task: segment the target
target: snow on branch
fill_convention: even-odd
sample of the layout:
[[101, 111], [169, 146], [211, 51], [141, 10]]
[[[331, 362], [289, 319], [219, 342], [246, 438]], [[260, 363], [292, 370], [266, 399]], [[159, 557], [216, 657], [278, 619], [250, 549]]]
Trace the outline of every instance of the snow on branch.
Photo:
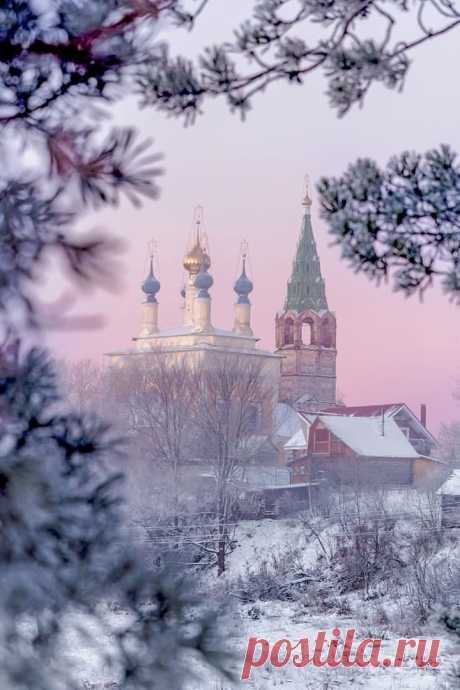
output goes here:
[[395, 288], [411, 295], [417, 292], [422, 294], [438, 276], [444, 290], [453, 300], [460, 303], [460, 170], [455, 153], [446, 145], [423, 154], [405, 152], [392, 158], [384, 171], [372, 160], [362, 159], [351, 165], [341, 178], [323, 178], [317, 188], [321, 196], [322, 214], [329, 224], [331, 233], [342, 248], [342, 255], [356, 271], [362, 271], [376, 281], [392, 276]]
[[[146, 64], [137, 81], [145, 105], [153, 105], [173, 115], [182, 115], [190, 123], [200, 111], [206, 97], [224, 96], [232, 109], [244, 116], [251, 105], [252, 98], [276, 81], [302, 84], [309, 73], [322, 69], [328, 81], [328, 94], [331, 105], [342, 116], [355, 104], [361, 103], [373, 83], [379, 82], [392, 89], [402, 89], [414, 49], [460, 26], [460, 5], [449, 0], [417, 0], [414, 4], [403, 0], [393, 0], [385, 3], [380, 0], [260, 0], [254, 3], [252, 15], [236, 29], [232, 40], [204, 48], [196, 63], [182, 56], [174, 57], [165, 45], [158, 60]], [[410, 38], [407, 38], [408, 22], [411, 22]]]

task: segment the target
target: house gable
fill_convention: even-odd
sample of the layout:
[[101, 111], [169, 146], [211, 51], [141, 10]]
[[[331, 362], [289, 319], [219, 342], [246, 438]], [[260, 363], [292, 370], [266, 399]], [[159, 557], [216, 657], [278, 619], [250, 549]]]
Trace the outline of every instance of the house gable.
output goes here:
[[308, 444], [308, 455], [320, 455], [328, 457], [349, 456], [353, 456], [353, 450], [332, 432], [319, 416], [317, 417], [310, 429]]

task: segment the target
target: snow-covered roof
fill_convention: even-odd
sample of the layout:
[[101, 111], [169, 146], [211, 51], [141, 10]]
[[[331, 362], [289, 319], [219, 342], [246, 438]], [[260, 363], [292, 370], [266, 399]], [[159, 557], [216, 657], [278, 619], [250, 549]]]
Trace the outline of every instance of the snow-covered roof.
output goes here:
[[[133, 340], [139, 341], [146, 340], [155, 340], [159, 338], [166, 338], [182, 336], [196, 336], [197, 334], [195, 327], [188, 325], [179, 325], [173, 328], [161, 330], [149, 336], [142, 336], [133, 338]], [[241, 339], [255, 341], [260, 340], [255, 336], [245, 334], [241, 334], [223, 329], [212, 327], [202, 335], [223, 336], [227, 338]]]
[[392, 415], [405, 406], [404, 403], [385, 403], [383, 404], [360, 405], [354, 406], [338, 404], [332, 405], [322, 410], [325, 413], [339, 414], [343, 416], [373, 417], [382, 415], [382, 413]]
[[298, 404], [304, 404], [314, 402], [314, 403], [318, 403], [319, 402], [317, 398], [313, 395], [308, 393], [302, 396], [296, 400], [297, 405]]
[[295, 433], [283, 447], [287, 450], [296, 450], [303, 449], [307, 448], [308, 443], [303, 429], [301, 429]]
[[311, 486], [319, 486], [321, 482], [319, 481], [309, 481], [311, 482], [297, 483], [276, 484], [269, 486], [271, 485], [265, 485], [261, 488], [268, 491], [283, 490], [287, 490], [303, 488]]
[[[257, 465], [238, 466], [234, 470], [230, 481], [235, 484], [239, 484], [240, 488], [244, 488], [250, 490], [259, 490], [268, 487], [273, 488], [284, 487], [290, 484], [290, 471], [288, 467], [275, 466], [274, 467]], [[202, 479], [211, 479], [215, 482], [215, 473], [212, 469], [208, 469], [199, 474]]]
[[419, 433], [435, 444], [437, 444], [436, 438], [430, 432], [413, 411], [404, 403], [390, 403], [352, 406], [336, 404], [322, 409], [323, 413], [337, 414], [343, 416], [372, 417], [381, 417], [383, 413], [387, 417], [398, 417], [402, 414], [409, 417], [416, 426]]
[[371, 417], [363, 417], [331, 415], [317, 415], [321, 422], [339, 439], [356, 453], [363, 456], [380, 457], [414, 458], [420, 456], [391, 417], [385, 417], [383, 425], [384, 431], [382, 435], [382, 419]]
[[275, 406], [274, 415], [274, 427], [276, 436], [286, 438], [290, 438], [302, 428], [302, 422], [296, 410], [286, 403], [279, 403]]
[[456, 469], [458, 470], [453, 470], [451, 474], [444, 484], [440, 488], [437, 492], [443, 495], [460, 495], [460, 469]]

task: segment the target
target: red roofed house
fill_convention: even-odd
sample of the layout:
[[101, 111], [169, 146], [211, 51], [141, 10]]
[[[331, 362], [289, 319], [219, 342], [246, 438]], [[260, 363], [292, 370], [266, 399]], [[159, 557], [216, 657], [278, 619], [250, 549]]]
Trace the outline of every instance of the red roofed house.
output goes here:
[[422, 405], [422, 417], [420, 421], [404, 403], [397, 404], [350, 407], [336, 404], [317, 414], [299, 413], [303, 423], [302, 428], [285, 445], [293, 484], [321, 480], [334, 484], [345, 484], [358, 483], [368, 485], [406, 486], [421, 487], [439, 486], [446, 473], [445, 465], [436, 456], [436, 441], [426, 427], [426, 411]]

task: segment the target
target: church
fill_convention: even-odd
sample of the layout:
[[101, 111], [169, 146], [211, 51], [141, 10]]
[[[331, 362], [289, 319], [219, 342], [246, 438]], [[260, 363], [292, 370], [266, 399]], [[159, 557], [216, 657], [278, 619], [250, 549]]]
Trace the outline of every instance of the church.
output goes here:
[[233, 328], [226, 330], [213, 323], [211, 292], [213, 281], [210, 271], [211, 259], [201, 227], [201, 219], [197, 219], [193, 241], [183, 260], [186, 277], [185, 285], [181, 292], [183, 317], [181, 324], [172, 329], [161, 329], [159, 322], [159, 308], [158, 295], [161, 285], [153, 271], [153, 256], [150, 261], [150, 271], [142, 285], [144, 298], [139, 334], [133, 338], [134, 347], [128, 350], [109, 353], [112, 362], [121, 362], [127, 358], [156, 350], [185, 357], [203, 366], [215, 356], [236, 354], [239, 358], [256, 358], [262, 362], [276, 392], [276, 402], [282, 402], [302, 411], [314, 411], [336, 403], [336, 322], [334, 313], [328, 308], [322, 275], [310, 217], [311, 200], [307, 190], [303, 203], [304, 211], [299, 239], [291, 277], [288, 283], [285, 306], [275, 317], [275, 351], [271, 352], [258, 347], [259, 340], [252, 330], [250, 294], [253, 290], [253, 284], [247, 274], [245, 249], [241, 257], [241, 273], [234, 285], [235, 296]]
[[144, 296], [140, 329], [129, 350], [108, 353], [112, 362], [119, 365], [130, 358], [160, 352], [199, 367], [208, 367], [218, 357], [237, 357], [239, 361], [258, 361], [273, 393], [264, 430], [271, 449], [247, 476], [254, 486], [277, 492], [288, 487], [299, 489], [325, 480], [334, 483], [355, 481], [357, 476], [372, 485], [377, 481], [394, 485], [421, 486], [436, 483], [443, 473], [443, 465], [436, 457], [436, 441], [426, 426], [426, 407], [419, 418], [403, 403], [354, 407], [337, 404], [336, 395], [337, 326], [335, 314], [329, 307], [311, 220], [311, 200], [308, 188], [302, 202], [303, 209], [300, 232], [283, 308], [275, 316], [275, 348], [273, 352], [260, 348], [251, 323], [252, 276], [248, 276], [246, 251], [242, 251], [240, 274], [234, 285], [235, 297], [233, 326], [225, 330], [215, 324], [212, 312], [212, 291], [211, 258], [201, 226], [201, 219], [197, 217], [193, 240], [182, 262], [187, 276], [182, 293], [182, 323], [172, 329], [160, 328], [158, 296], [161, 284], [154, 272], [153, 256], [150, 262], [150, 270], [142, 285]]

